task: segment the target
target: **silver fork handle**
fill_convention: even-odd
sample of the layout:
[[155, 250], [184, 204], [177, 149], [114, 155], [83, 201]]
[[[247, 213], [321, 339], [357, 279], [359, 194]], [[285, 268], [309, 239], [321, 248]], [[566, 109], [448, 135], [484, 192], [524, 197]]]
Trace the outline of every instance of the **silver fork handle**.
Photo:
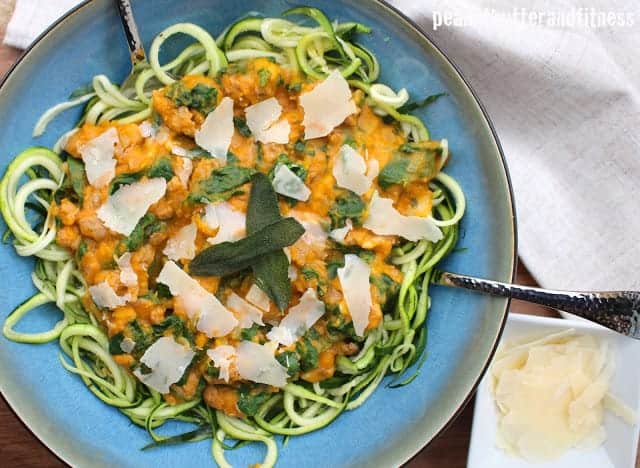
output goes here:
[[550, 307], [574, 314], [636, 339], [640, 339], [639, 321], [640, 317], [640, 291], [579, 292], [551, 290], [498, 282], [449, 272], [436, 271], [431, 282], [444, 285], [463, 288], [495, 296], [506, 297]]

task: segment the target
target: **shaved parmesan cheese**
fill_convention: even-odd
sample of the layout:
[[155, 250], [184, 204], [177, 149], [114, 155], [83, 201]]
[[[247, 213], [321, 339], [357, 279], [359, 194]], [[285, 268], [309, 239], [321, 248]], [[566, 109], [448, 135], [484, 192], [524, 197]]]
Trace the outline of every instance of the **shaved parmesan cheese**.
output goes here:
[[256, 140], [265, 143], [278, 143], [285, 144], [289, 142], [290, 124], [285, 118], [279, 121], [282, 111], [282, 107], [276, 98], [272, 97], [246, 108], [245, 112], [247, 124]]
[[278, 326], [271, 329], [267, 336], [269, 340], [288, 346], [292, 344], [299, 338], [305, 334], [325, 312], [325, 304], [318, 300], [314, 289], [310, 288], [305, 291], [297, 305], [290, 308], [287, 314], [282, 320]]
[[304, 184], [304, 181], [300, 178], [284, 164], [279, 164], [275, 170], [274, 174], [273, 185], [274, 190], [278, 193], [297, 200], [303, 201], [307, 201], [311, 193], [310, 189]]
[[262, 345], [248, 341], [242, 341], [237, 348], [237, 360], [236, 362], [239, 374], [242, 378], [251, 381], [281, 388], [285, 386], [287, 382], [287, 369], [280, 364], [274, 357], [274, 346]]
[[378, 193], [374, 191], [368, 210], [368, 216], [362, 226], [380, 235], [397, 235], [411, 241], [416, 241], [422, 239], [426, 239], [433, 242], [440, 240], [443, 236], [441, 231], [431, 217], [404, 216], [393, 207], [393, 203], [391, 199], [383, 198], [379, 197]]
[[131, 265], [131, 253], [127, 252], [117, 259], [117, 264], [120, 270], [120, 280], [124, 285], [129, 287], [137, 285], [138, 279], [137, 275], [133, 269]]
[[258, 285], [254, 283], [249, 290], [245, 297], [247, 301], [264, 311], [269, 311], [271, 303], [269, 297]]
[[155, 130], [152, 124], [148, 121], [144, 121], [138, 125], [141, 135], [143, 138], [147, 138], [155, 136]]
[[373, 179], [378, 175], [379, 169], [376, 159], [372, 159], [369, 166], [369, 172], [367, 175], [367, 165], [363, 157], [349, 145], [343, 145], [340, 149], [335, 161], [333, 169], [333, 174], [339, 187], [345, 188], [359, 195], [361, 195], [368, 191], [371, 186]]
[[297, 220], [305, 228], [305, 233], [301, 236], [300, 240], [311, 246], [322, 244], [326, 242], [328, 235], [322, 225], [317, 221], [317, 217], [313, 214], [300, 211], [292, 210], [287, 214]]
[[590, 448], [600, 445], [606, 436], [602, 423], [603, 409], [607, 407], [609, 385], [614, 372], [613, 356], [605, 342], [588, 335], [578, 335], [571, 329], [541, 338], [531, 338], [503, 344], [498, 351], [491, 369], [490, 390], [495, 399], [498, 416], [497, 445], [509, 452], [531, 461], [540, 461], [554, 459], [572, 447]]
[[207, 225], [211, 229], [216, 229], [220, 226], [219, 221], [217, 214], [216, 208], [216, 204], [212, 203], [208, 203], [205, 208], [205, 213], [203, 219]]
[[238, 325], [238, 321], [231, 312], [222, 305], [216, 297], [201, 286], [196, 280], [191, 277], [176, 264], [172, 261], [167, 261], [158, 276], [157, 281], [168, 286], [172, 295], [180, 301], [188, 316], [193, 320], [197, 320], [196, 328], [211, 337], [218, 337], [225, 336]]
[[231, 293], [227, 300], [226, 306], [233, 311], [236, 312], [240, 328], [250, 328], [255, 323], [259, 325], [263, 325], [262, 316], [263, 312], [246, 301], [235, 293]]
[[[208, 242], [212, 244], [217, 244], [222, 242], [233, 241], [243, 238], [245, 234], [246, 217], [245, 214], [232, 208], [230, 204], [226, 202], [222, 202], [215, 205], [215, 211], [216, 217], [219, 222], [219, 229], [216, 236], [207, 239]], [[207, 216], [207, 212], [205, 212], [205, 217]], [[213, 218], [211, 215], [211, 219], [213, 222]]]
[[140, 219], [144, 216], [151, 205], [155, 203], [163, 197], [166, 191], [166, 179], [159, 177], [135, 182], [129, 185], [123, 185], [113, 194], [108, 198], [107, 202], [100, 207], [97, 211], [98, 216], [108, 228], [123, 235], [127, 236], [131, 234]]
[[149, 387], [163, 394], [169, 393], [169, 387], [181, 378], [195, 355], [193, 351], [176, 342], [174, 338], [165, 336], [160, 338], [146, 350], [139, 361], [151, 369], [150, 373], [143, 373], [138, 369], [134, 370], [134, 375], [142, 382]]
[[233, 346], [227, 345], [220, 345], [213, 349], [207, 350], [207, 355], [212, 359], [214, 366], [219, 369], [219, 378], [228, 383], [229, 381], [229, 369], [233, 359], [236, 355], [236, 350]]
[[94, 303], [100, 308], [104, 308], [113, 309], [124, 305], [131, 300], [131, 296], [128, 293], [122, 296], [118, 296], [114, 290], [111, 287], [108, 282], [105, 281], [89, 287], [88, 289]]
[[228, 97], [224, 97], [218, 105], [212, 112], [208, 114], [200, 129], [195, 132], [195, 140], [196, 144], [207, 151], [214, 157], [222, 161], [226, 161], [228, 151], [234, 131], [233, 114], [233, 108], [234, 104], [233, 100]]
[[352, 318], [355, 332], [359, 336], [364, 336], [364, 332], [369, 322], [369, 314], [372, 306], [372, 302], [369, 282], [371, 270], [368, 264], [358, 256], [353, 254], [346, 254], [344, 258], [345, 262], [344, 267], [338, 269], [337, 273], [349, 312]]
[[114, 150], [119, 141], [117, 130], [111, 126], [109, 129], [80, 147], [79, 152], [85, 165], [85, 169], [88, 181], [93, 186], [99, 188], [103, 187], [110, 183], [115, 175], [116, 160], [114, 158]]
[[351, 230], [353, 226], [351, 219], [347, 219], [344, 227], [335, 229], [330, 232], [329, 236], [334, 240], [339, 243], [343, 243], [347, 235]]
[[291, 265], [290, 265], [288, 269], [288, 277], [291, 281], [295, 281], [297, 279], [298, 275], [298, 270], [295, 266]]
[[195, 256], [195, 243], [197, 232], [197, 226], [193, 222], [188, 225], [183, 227], [173, 236], [169, 239], [162, 253], [172, 260], [178, 260], [185, 259], [192, 260]]
[[126, 337], [121, 341], [120, 345], [120, 349], [124, 352], [126, 353], [130, 353], [135, 349], [136, 343], [136, 342], [130, 338]]
[[305, 140], [326, 136], [337, 126], [341, 124], [347, 117], [357, 111], [348, 83], [341, 74], [339, 70], [333, 70], [325, 80], [317, 85], [310, 91], [300, 95], [299, 101], [304, 110], [303, 126], [305, 127]]
[[178, 161], [178, 167], [174, 168], [175, 173], [178, 177], [182, 184], [186, 187], [188, 187], [188, 183], [193, 169], [193, 164], [191, 159], [187, 158], [180, 158]]
[[187, 157], [188, 153], [186, 149], [177, 145], [172, 145], [171, 148], [171, 153], [176, 156], [180, 157], [185, 158]]

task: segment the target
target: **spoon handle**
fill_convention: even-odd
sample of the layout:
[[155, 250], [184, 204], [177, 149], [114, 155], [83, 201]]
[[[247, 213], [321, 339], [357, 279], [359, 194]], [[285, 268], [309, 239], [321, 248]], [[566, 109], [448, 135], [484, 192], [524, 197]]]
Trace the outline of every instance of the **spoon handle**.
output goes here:
[[498, 282], [449, 272], [439, 271], [435, 273], [432, 281], [437, 284], [463, 288], [495, 296], [506, 297], [520, 300], [554, 308], [574, 314], [636, 339], [640, 339], [640, 291], [580, 292], [550, 290]]
[[115, 0], [121, 20], [131, 54], [131, 60], [134, 67], [139, 63], [145, 61], [146, 57], [142, 40], [141, 39], [135, 22], [131, 5], [129, 0]]

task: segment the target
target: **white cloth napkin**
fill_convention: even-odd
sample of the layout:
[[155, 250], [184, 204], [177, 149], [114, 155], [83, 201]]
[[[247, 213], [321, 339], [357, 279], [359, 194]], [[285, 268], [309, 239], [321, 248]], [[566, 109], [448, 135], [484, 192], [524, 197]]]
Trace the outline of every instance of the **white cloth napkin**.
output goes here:
[[[635, 0], [592, 0], [588, 6], [594, 11], [582, 11], [582, 16], [623, 15], [619, 26], [590, 27], [570, 26], [558, 27], [528, 18], [530, 13], [580, 18], [581, 0], [393, 0], [393, 4], [414, 19], [460, 68], [478, 93], [494, 123], [509, 163], [516, 199], [519, 227], [519, 252], [526, 265], [542, 286], [571, 289], [640, 289], [640, 193], [640, 3]], [[16, 11], [8, 28], [5, 43], [26, 46], [46, 25], [73, 5], [75, 0], [40, 1], [36, 0], [17, 0]], [[442, 26], [434, 32], [434, 13], [452, 19], [458, 25]]]
[[19, 48], [25, 48], [36, 38], [50, 25], [67, 11], [76, 5], [80, 3], [80, 0], [16, 0], [15, 10], [7, 27], [4, 39], [4, 44]]

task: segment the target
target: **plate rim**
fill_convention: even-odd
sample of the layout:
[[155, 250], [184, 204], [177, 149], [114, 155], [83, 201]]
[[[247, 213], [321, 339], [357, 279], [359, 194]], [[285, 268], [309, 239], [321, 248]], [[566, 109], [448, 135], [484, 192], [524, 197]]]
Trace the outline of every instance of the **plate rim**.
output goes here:
[[[503, 149], [493, 123], [484, 105], [476, 92], [453, 60], [440, 48], [418, 24], [386, 0], [364, 0], [380, 6], [396, 17], [418, 36], [436, 50], [452, 68], [454, 73], [464, 86], [478, 106], [481, 114], [485, 121], [498, 151], [500, 164], [508, 192], [508, 203], [510, 210], [512, 250], [511, 254], [511, 282], [515, 279], [518, 262], [517, 250], [518, 244], [517, 217], [513, 186]], [[396, 461], [397, 465], [404, 465], [413, 459], [451, 426], [473, 397], [489, 366], [496, 351], [506, 325], [510, 307], [511, 299], [507, 297], [504, 308], [502, 320], [498, 332], [487, 357], [478, 376], [471, 386], [467, 394], [448, 418], [433, 434], [430, 438], [419, 444], [407, 454], [399, 455]], [[93, 3], [92, 0], [85, 0], [70, 9], [47, 28], [27, 47], [5, 74], [0, 81], [0, 94], [7, 82], [21, 64], [50, 34], [73, 16]], [[0, 388], [0, 396], [9, 409], [28, 432], [32, 435], [52, 454], [60, 461], [73, 467], [73, 461], [69, 453], [64, 454], [62, 448], [55, 447], [42, 436], [36, 432], [13, 406], [9, 397]]]

